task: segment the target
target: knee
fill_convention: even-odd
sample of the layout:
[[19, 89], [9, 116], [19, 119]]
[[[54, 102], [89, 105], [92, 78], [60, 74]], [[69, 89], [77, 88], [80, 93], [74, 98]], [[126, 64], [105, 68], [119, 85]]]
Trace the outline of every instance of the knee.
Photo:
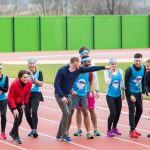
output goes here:
[[87, 110], [83, 110], [82, 112], [84, 117], [87, 117], [88, 115], [88, 111]]

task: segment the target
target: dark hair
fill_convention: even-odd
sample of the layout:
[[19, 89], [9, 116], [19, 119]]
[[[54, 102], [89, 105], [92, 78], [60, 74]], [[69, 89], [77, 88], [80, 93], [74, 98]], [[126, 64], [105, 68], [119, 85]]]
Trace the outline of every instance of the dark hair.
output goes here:
[[134, 58], [142, 58], [142, 54], [140, 53], [136, 53], [134, 56]]
[[[82, 56], [81, 59], [82, 61], [82, 59], [90, 57], [91, 56]], [[81, 61], [82, 65], [84, 62]]]
[[88, 50], [90, 53], [90, 50], [86, 47], [82, 46], [84, 47], [82, 47], [79, 49], [79, 53], [81, 53], [85, 50]]
[[21, 78], [24, 74], [28, 74], [28, 71], [24, 70], [20, 70], [18, 73], [18, 78]]
[[73, 57], [70, 59], [70, 63], [79, 62], [80, 59], [77, 57]]

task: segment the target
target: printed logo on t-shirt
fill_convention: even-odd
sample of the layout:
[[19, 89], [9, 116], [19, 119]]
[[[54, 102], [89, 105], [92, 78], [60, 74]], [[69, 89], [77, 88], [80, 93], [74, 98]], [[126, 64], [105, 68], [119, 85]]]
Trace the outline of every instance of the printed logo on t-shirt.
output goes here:
[[141, 83], [142, 77], [140, 76], [138, 76], [133, 80], [137, 87], [140, 83]]
[[81, 90], [85, 87], [86, 83], [87, 82], [83, 79], [79, 79], [81, 80], [78, 80], [77, 85], [77, 87]]
[[112, 85], [116, 90], [119, 86], [119, 82], [120, 81], [116, 80], [114, 81], [113, 81]]

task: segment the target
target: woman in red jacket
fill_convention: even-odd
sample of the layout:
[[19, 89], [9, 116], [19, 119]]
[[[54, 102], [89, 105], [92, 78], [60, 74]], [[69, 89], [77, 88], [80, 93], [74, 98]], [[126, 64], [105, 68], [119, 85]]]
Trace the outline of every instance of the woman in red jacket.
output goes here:
[[12, 83], [10, 87], [9, 92], [7, 97], [8, 101], [8, 105], [14, 117], [14, 122], [13, 127], [9, 134], [13, 139], [15, 143], [19, 144], [23, 143], [20, 140], [20, 139], [18, 131], [20, 125], [22, 121], [22, 119], [24, 107], [28, 102], [29, 97], [30, 93], [30, 90], [32, 86], [32, 84], [30, 80], [28, 80], [28, 72], [25, 70], [20, 70], [18, 74], [18, 79], [17, 79], [14, 81]]

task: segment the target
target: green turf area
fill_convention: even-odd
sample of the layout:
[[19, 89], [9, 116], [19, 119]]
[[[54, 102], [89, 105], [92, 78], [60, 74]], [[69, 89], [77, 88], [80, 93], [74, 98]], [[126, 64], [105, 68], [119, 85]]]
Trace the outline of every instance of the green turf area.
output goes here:
[[[39, 64], [38, 67], [38, 69], [42, 71], [43, 73], [44, 78], [44, 82], [52, 84], [54, 83], [54, 79], [57, 71], [57, 69], [64, 65], [60, 64]], [[3, 68], [3, 70], [4, 74], [8, 75], [10, 77], [17, 78], [17, 74], [19, 70], [23, 69], [27, 69], [27, 65], [5, 65], [4, 63]], [[98, 74], [100, 89], [101, 92], [105, 92], [106, 88], [106, 85], [104, 79], [104, 71], [99, 71]], [[132, 63], [119, 63], [118, 66], [118, 68], [121, 68], [125, 73], [125, 69]], [[99, 65], [109, 65], [105, 63], [106, 64], [96, 64]], [[145, 97], [147, 98], [145, 99], [150, 99], [150, 98]]]

